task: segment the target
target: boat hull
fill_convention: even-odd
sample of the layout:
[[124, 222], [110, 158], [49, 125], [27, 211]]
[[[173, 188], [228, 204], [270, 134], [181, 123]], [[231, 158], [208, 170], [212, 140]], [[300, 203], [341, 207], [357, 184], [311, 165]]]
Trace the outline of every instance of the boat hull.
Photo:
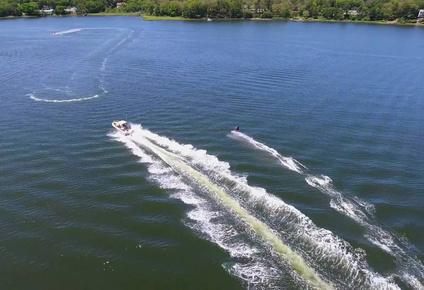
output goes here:
[[128, 123], [124, 121], [113, 121], [112, 124], [113, 127], [118, 131], [126, 135], [130, 135], [134, 132], [133, 131], [132, 129], [127, 129], [122, 125]]

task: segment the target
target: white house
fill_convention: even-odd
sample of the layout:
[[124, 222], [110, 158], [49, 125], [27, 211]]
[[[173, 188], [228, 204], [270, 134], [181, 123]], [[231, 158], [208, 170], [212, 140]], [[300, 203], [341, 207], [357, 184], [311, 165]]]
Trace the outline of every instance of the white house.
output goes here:
[[49, 15], [52, 15], [54, 10], [55, 9], [44, 9], [43, 8], [42, 13]]
[[244, 11], [249, 10], [253, 13], [262, 13], [266, 10], [265, 9], [259, 8], [257, 9], [253, 6], [255, 5], [243, 5], [243, 9]]
[[73, 7], [65, 9], [65, 12], [70, 13], [76, 13], [77, 12], [77, 8], [76, 7]]
[[419, 9], [418, 18], [424, 18], [424, 9], [421, 9], [420, 11]]

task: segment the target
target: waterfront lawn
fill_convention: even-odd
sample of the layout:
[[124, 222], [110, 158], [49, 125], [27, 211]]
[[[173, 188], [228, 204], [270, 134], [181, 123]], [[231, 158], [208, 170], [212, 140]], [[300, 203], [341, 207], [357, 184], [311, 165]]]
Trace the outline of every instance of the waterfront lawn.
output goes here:
[[158, 16], [144, 15], [142, 16], [143, 20], [150, 21], [181, 21], [188, 20], [192, 20], [194, 19], [183, 18], [185, 17], [180, 17], [162, 16]]
[[92, 16], [140, 16], [140, 12], [102, 12], [98, 13], [90, 13], [87, 15]]

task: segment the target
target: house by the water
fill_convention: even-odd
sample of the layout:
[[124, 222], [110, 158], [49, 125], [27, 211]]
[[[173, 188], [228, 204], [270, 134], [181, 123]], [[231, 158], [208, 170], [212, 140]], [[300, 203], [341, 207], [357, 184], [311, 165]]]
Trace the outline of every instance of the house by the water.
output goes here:
[[116, 8], [119, 8], [127, 4], [126, 2], [117, 2], [116, 4]]
[[54, 9], [45, 9], [41, 10], [42, 12], [43, 13], [47, 15], [52, 15], [54, 11]]
[[72, 8], [67, 8], [66, 7], [65, 12], [70, 13], [74, 13], [74, 14], [77, 12], [77, 8], [75, 7], [70, 7]]

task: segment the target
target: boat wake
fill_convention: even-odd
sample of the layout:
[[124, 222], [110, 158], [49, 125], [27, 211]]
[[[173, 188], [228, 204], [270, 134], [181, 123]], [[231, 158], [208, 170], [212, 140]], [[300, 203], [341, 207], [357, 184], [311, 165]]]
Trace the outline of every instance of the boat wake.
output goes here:
[[100, 96], [98, 95], [94, 95], [94, 96], [78, 98], [68, 99], [45, 99], [36, 97], [34, 94], [28, 94], [29, 97], [35, 101], [41, 102], [58, 103], [63, 103], [78, 102], [85, 101], [97, 98]]
[[307, 288], [329, 289], [334, 288], [350, 289], [359, 288], [372, 288], [399, 289], [390, 276], [386, 278], [371, 270], [365, 259], [363, 249], [354, 249], [345, 241], [336, 236], [330, 231], [318, 227], [306, 216], [296, 209], [262, 188], [250, 186], [245, 178], [231, 172], [229, 164], [220, 160], [203, 150], [198, 150], [190, 145], [184, 145], [144, 129], [139, 125], [133, 125], [134, 133], [129, 137], [118, 132], [110, 133], [110, 137], [122, 143], [147, 166], [151, 178], [172, 195], [195, 208], [188, 213], [185, 223], [202, 237], [214, 242], [229, 253], [233, 259], [231, 263], [226, 263], [222, 266], [231, 274], [239, 278], [247, 287], [252, 289]]
[[228, 136], [234, 139], [247, 142], [255, 148], [262, 151], [266, 152], [270, 155], [277, 159], [282, 165], [291, 170], [301, 174], [305, 172], [303, 171], [308, 168], [296, 160], [290, 157], [285, 157], [281, 155], [274, 149], [269, 147], [262, 143], [258, 142], [252, 138], [240, 132], [232, 131], [232, 133]]
[[407, 253], [413, 249], [411, 244], [404, 238], [385, 230], [375, 215], [375, 209], [373, 205], [365, 202], [356, 197], [351, 199], [342, 195], [342, 193], [336, 190], [330, 177], [323, 175], [318, 176], [307, 174], [304, 170], [306, 167], [291, 157], [286, 157], [282, 156], [274, 149], [267, 146], [240, 132], [232, 131], [229, 136], [234, 139], [245, 142], [257, 149], [265, 152], [276, 158], [283, 166], [289, 169], [305, 176], [305, 180], [307, 184], [317, 189], [331, 198], [330, 203], [330, 207], [353, 220], [365, 229], [365, 238], [378, 247], [395, 258], [399, 267], [398, 274], [403, 281], [410, 286], [416, 289], [424, 289], [424, 265], [416, 258]]
[[72, 29], [68, 30], [56, 32], [51, 33], [52, 36], [60, 36], [64, 35], [78, 32], [82, 31], [82, 29]]
[[128, 35], [128, 36], [123, 39], [117, 44], [115, 48], [119, 47], [120, 46], [126, 41], [129, 39], [130, 39], [134, 32], [135, 31], [131, 29]]
[[[130, 31], [127, 36], [120, 41], [119, 42], [119, 43], [115, 45], [111, 50], [110, 48], [110, 53], [103, 59], [102, 64], [100, 70], [102, 72], [104, 72], [106, 69], [106, 65], [109, 59], [110, 55], [111, 55], [116, 52], [117, 49], [125, 42], [131, 38], [134, 32], [134, 30], [130, 29]], [[103, 44], [107, 44], [109, 42], [107, 42]]]
[[[102, 31], [109, 30], [113, 31], [117, 30], [119, 32], [105, 41], [89, 53], [84, 55], [80, 60], [76, 59], [73, 64], [61, 73], [60, 77], [49, 74], [45, 75], [43, 79], [48, 79], [49, 83], [42, 82], [45, 88], [35, 91], [28, 95], [32, 100], [40, 102], [57, 103], [67, 103], [85, 101], [97, 98], [108, 93], [105, 78], [106, 70], [110, 57], [119, 50], [124, 48], [126, 43], [130, 41], [135, 30], [123, 28], [78, 28], [51, 33], [55, 36], [59, 36], [79, 32], [83, 30], [90, 31]], [[91, 74], [87, 75], [87, 71], [85, 63], [93, 63], [99, 66], [100, 73], [95, 76]], [[76, 97], [85, 93], [87, 90], [91, 91], [92, 96], [88, 97]], [[52, 88], [53, 84], [59, 84], [59, 86]], [[37, 97], [36, 95], [43, 95], [44, 98]], [[82, 89], [81, 84], [86, 84]], [[67, 90], [61, 90], [64, 86]], [[60, 99], [59, 95], [65, 95]], [[45, 97], [51, 95], [51, 98]]]

